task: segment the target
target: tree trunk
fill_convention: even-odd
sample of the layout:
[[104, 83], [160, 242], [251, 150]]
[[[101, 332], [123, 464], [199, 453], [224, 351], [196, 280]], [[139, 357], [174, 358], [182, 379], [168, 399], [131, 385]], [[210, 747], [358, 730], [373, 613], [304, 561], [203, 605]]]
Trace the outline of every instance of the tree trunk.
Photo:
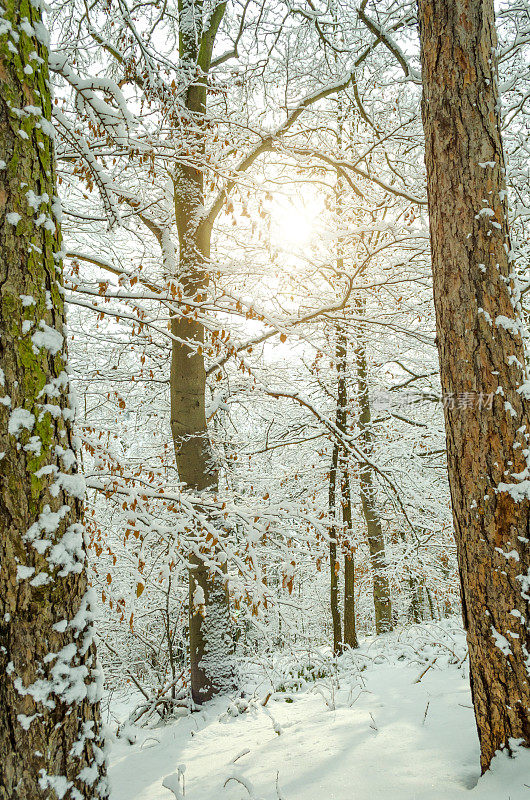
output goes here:
[[76, 473], [66, 361], [60, 232], [52, 133], [47, 50], [40, 5], [15, 1], [3, 7], [0, 30], [0, 452], [0, 800], [32, 800], [67, 796], [81, 800], [108, 797], [99, 708], [101, 673], [98, 669], [91, 625], [92, 616], [85, 569], [84, 529], [82, 523], [84, 483]]
[[529, 620], [530, 583], [528, 450], [530, 430], [520, 316], [511, 274], [510, 251], [495, 58], [497, 44], [492, 0], [419, 0], [419, 12], [424, 91], [422, 108], [425, 133], [434, 293], [442, 388], [444, 394], [449, 477], [460, 575], [464, 623], [467, 630], [473, 700], [481, 748], [481, 769], [487, 769], [495, 750], [509, 746], [513, 738], [530, 747]]
[[330, 469], [329, 484], [329, 513], [331, 522], [329, 535], [330, 539], [329, 546], [330, 580], [330, 600], [333, 630], [333, 652], [335, 655], [340, 654], [342, 646], [341, 620], [340, 616], [338, 580], [339, 562], [337, 558], [337, 534], [336, 511], [336, 492], [337, 470], [339, 450], [339, 446], [336, 440], [333, 445], [332, 460]]
[[[344, 534], [349, 533], [350, 541], [344, 535], [345, 569], [344, 626], [344, 643], [352, 647], [357, 647], [354, 594], [354, 573], [353, 546], [351, 542], [352, 528], [352, 511], [347, 456], [339, 447], [338, 459], [340, 482], [342, 517], [344, 525]], [[348, 396], [346, 377], [347, 355], [347, 339], [342, 326], [339, 321], [335, 326], [336, 338], [337, 399], [336, 420], [336, 428], [345, 435], [347, 431]], [[338, 259], [338, 264], [343, 262]]]
[[[358, 643], [356, 632], [355, 607], [354, 589], [355, 587], [355, 566], [352, 545], [346, 542], [345, 547], [344, 576], [344, 644], [352, 648], [358, 648]], [[352, 508], [349, 475], [346, 464], [342, 474], [342, 495], [343, 517], [345, 528], [350, 533], [350, 542], [353, 531], [352, 524]]]
[[[172, 319], [173, 336], [170, 386], [171, 398], [171, 426], [180, 481], [196, 492], [205, 492], [217, 489], [218, 478], [211, 450], [206, 417], [206, 374], [204, 358], [204, 327], [190, 316]], [[227, 585], [222, 576], [209, 570], [205, 562], [217, 561], [214, 542], [207, 552], [203, 545], [190, 554], [189, 599], [189, 622], [191, 687], [193, 700], [199, 704], [210, 699], [218, 692], [230, 688], [234, 681], [233, 642]], [[201, 165], [176, 164], [174, 178], [175, 213], [179, 239], [179, 280], [187, 297], [195, 301], [203, 300], [208, 286], [208, 262], [210, 255], [210, 229], [201, 223], [204, 210], [204, 178]], [[206, 77], [209, 71], [214, 40], [226, 3], [219, 3], [210, 18], [208, 28], [203, 30], [202, 4], [195, 5], [191, 0], [182, 0], [180, 7], [181, 20], [180, 55], [183, 68], [194, 71], [184, 100], [188, 115], [188, 148], [199, 158], [205, 154], [203, 129], [207, 98]]]
[[[335, 542], [330, 545], [331, 587], [332, 613], [334, 632], [334, 652], [342, 651], [343, 643], [352, 646], [357, 647], [355, 627], [355, 603], [354, 599], [351, 562], [349, 543], [343, 538], [345, 550], [344, 638], [342, 642], [340, 614], [338, 603], [339, 594], [338, 587], [339, 562], [336, 557], [336, 515], [334, 519], [335, 525], [334, 530]], [[336, 347], [337, 390], [336, 425], [343, 433], [346, 429], [347, 411], [346, 358], [347, 352], [347, 343], [341, 326], [339, 322], [335, 325]], [[333, 451], [332, 471], [333, 475], [333, 513], [336, 514], [335, 501], [337, 474], [340, 476], [339, 488], [340, 492], [342, 521], [344, 522], [344, 473], [347, 477], [348, 464], [337, 441], [335, 441]], [[339, 172], [337, 173], [335, 188], [335, 208], [337, 217], [340, 223], [343, 217], [344, 182]], [[336, 134], [338, 151], [342, 149], [343, 129], [343, 113], [342, 100], [339, 94], [337, 101], [337, 125]], [[337, 241], [337, 273], [342, 274], [344, 267], [344, 244], [341, 236]], [[331, 473], [330, 475], [330, 513], [331, 509]], [[350, 523], [351, 521], [351, 502], [350, 504]], [[349, 529], [351, 534], [351, 523]]]
[[424, 603], [424, 589], [416, 577], [409, 575], [409, 585], [411, 598], [409, 614], [413, 622], [417, 624], [423, 621], [424, 615], [423, 611]]
[[[373, 579], [373, 592], [376, 632], [380, 634], [392, 630], [392, 611], [389, 580], [385, 573], [386, 565], [386, 557], [384, 536], [376, 503], [375, 488], [373, 482], [373, 471], [368, 464], [360, 464], [360, 490], [363, 515], [365, 519]], [[359, 324], [355, 349], [359, 411], [360, 444], [365, 454], [369, 456], [373, 448], [371, 425], [371, 413], [367, 377], [367, 363], [364, 339], [364, 332]], [[364, 313], [364, 305], [358, 298], [355, 305], [360, 318]]]

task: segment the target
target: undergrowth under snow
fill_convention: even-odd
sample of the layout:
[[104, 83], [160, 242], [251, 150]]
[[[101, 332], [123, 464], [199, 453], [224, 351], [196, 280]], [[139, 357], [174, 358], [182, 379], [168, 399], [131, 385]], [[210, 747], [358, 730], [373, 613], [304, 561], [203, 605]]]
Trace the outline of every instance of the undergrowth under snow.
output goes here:
[[[150, 727], [121, 726], [119, 736], [111, 735], [111, 800], [249, 800], [449, 800], [530, 800], [530, 751], [519, 750], [514, 758], [499, 753], [486, 776], [480, 778], [478, 744], [470, 696], [465, 638], [458, 621], [414, 626], [362, 642], [360, 648], [334, 660], [322, 647], [248, 661], [245, 667], [245, 696], [219, 698], [200, 711]], [[113, 718], [128, 715], [125, 698], [112, 704]]]

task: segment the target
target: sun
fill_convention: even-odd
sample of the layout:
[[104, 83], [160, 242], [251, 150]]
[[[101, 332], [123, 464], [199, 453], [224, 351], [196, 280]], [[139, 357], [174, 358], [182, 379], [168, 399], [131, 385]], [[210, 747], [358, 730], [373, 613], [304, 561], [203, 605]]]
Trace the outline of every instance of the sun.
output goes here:
[[276, 198], [271, 204], [269, 211], [271, 222], [271, 238], [279, 248], [296, 251], [304, 251], [310, 248], [312, 241], [317, 237], [318, 219], [324, 205], [318, 197], [303, 197], [299, 195]]

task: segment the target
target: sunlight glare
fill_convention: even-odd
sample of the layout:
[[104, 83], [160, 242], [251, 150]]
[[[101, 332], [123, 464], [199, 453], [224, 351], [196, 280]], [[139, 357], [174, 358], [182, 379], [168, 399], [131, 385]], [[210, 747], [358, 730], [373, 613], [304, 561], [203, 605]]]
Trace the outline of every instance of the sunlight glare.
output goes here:
[[277, 246], [283, 249], [304, 250], [308, 249], [315, 235], [316, 224], [323, 205], [318, 197], [303, 199], [298, 196], [293, 199], [283, 198], [277, 200], [270, 206], [271, 224], [271, 237]]

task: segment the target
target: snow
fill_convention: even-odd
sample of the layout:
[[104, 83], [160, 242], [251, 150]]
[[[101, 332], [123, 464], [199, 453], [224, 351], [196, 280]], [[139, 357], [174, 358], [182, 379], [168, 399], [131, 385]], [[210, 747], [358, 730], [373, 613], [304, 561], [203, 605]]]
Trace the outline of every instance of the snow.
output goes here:
[[19, 564], [17, 567], [17, 572], [16, 577], [17, 581], [25, 580], [30, 577], [34, 574], [35, 570], [34, 568]]
[[42, 448], [42, 443], [41, 439], [37, 436], [31, 436], [28, 442], [24, 447], [24, 450], [28, 452], [32, 452], [39, 456], [41, 452]]
[[502, 550], [502, 548], [496, 547], [495, 550], [505, 556], [506, 560], [511, 558], [515, 560], [515, 561], [519, 561], [520, 560], [519, 553], [515, 550], [514, 550], [507, 552]]
[[46, 395], [50, 398], [58, 398], [61, 396], [62, 390], [68, 386], [69, 381], [67, 372], [64, 369], [57, 377], [53, 377], [48, 384], [46, 384], [38, 395], [38, 399], [40, 399]]
[[41, 21], [36, 21], [34, 24], [35, 35], [37, 39], [44, 47], [49, 48], [49, 36], [48, 31], [45, 25]]
[[510, 645], [507, 639], [492, 626], [491, 628], [493, 637], [495, 641], [496, 646], [505, 656], [513, 655], [511, 649]]
[[99, 777], [99, 769], [97, 763], [93, 763], [90, 767], [84, 767], [79, 774], [79, 778], [89, 786], [93, 785]]
[[71, 469], [75, 465], [77, 460], [74, 452], [70, 449], [65, 449], [58, 445], [57, 445], [55, 449], [56, 453], [61, 459], [66, 469]]
[[496, 491], [499, 492], [505, 492], [509, 494], [515, 502], [520, 502], [526, 499], [530, 498], [530, 480], [524, 480], [517, 484], [513, 484], [502, 482], [498, 484]]
[[[33, 209], [36, 211], [39, 209], [42, 204], [48, 204], [50, 199], [48, 193], [43, 193], [43, 195], [38, 195], [32, 190], [28, 190], [26, 193], [26, 197], [28, 204]], [[41, 110], [37, 108], [37, 112], [40, 116]], [[26, 106], [25, 108], [26, 112], [30, 107]]]
[[165, 788], [169, 789], [178, 800], [184, 796], [180, 788], [180, 775], [177, 773], [165, 777], [162, 784]]
[[62, 334], [54, 328], [49, 327], [42, 319], [39, 324], [40, 330], [36, 331], [31, 338], [35, 348], [37, 353], [40, 348], [47, 349], [53, 357], [62, 349], [64, 340]]
[[44, 769], [39, 770], [39, 786], [44, 791], [49, 788], [53, 789], [59, 800], [66, 796], [69, 789], [73, 786], [73, 782], [66, 780], [68, 779], [64, 776], [53, 775], [55, 776], [48, 775]]
[[35, 32], [27, 17], [22, 17], [22, 18], [19, 24], [19, 29], [23, 31], [30, 38], [34, 36]]
[[42, 213], [33, 221], [37, 227], [43, 226], [45, 230], [48, 230], [52, 233], [54, 233], [56, 229], [55, 223], [53, 221], [47, 214]]
[[[131, 735], [120, 739], [112, 734], [110, 760], [111, 800], [172, 800], [183, 796], [199, 800], [316, 800], [449, 800], [529, 800], [530, 752], [515, 749], [514, 759], [498, 753], [488, 774], [480, 779], [479, 750], [469, 689], [468, 669], [463, 632], [447, 622], [440, 625], [412, 626], [432, 635], [433, 645], [418, 652], [412, 637], [403, 631], [364, 641], [361, 648], [335, 662], [328, 656], [322, 660], [331, 668], [331, 674], [315, 681], [296, 680], [288, 692], [274, 691], [264, 707], [262, 702], [277, 685], [283, 670], [280, 657], [254, 672], [253, 697], [236, 700], [219, 697], [199, 712], [152, 728], [126, 728]], [[126, 706], [114, 700], [113, 713], [124, 713]], [[437, 648], [433, 641], [442, 638], [444, 643]]]
[[491, 316], [487, 311], [480, 307], [478, 309], [478, 313], [480, 314], [482, 313], [489, 324], [492, 325], [493, 323]]
[[38, 714], [34, 714], [30, 716], [22, 714], [17, 715], [17, 719], [22, 728], [27, 731], [30, 727], [33, 720], [37, 718]]
[[496, 327], [501, 327], [510, 333], [515, 336], [519, 333], [519, 327], [516, 321], [507, 317], [503, 315], [498, 315], [495, 320]]
[[205, 605], [205, 598], [204, 591], [202, 587], [198, 585], [196, 585], [193, 595], [193, 600], [192, 600], [194, 608], [198, 608]]
[[58, 574], [61, 576], [65, 576], [70, 573], [79, 573], [83, 570], [84, 560], [83, 537], [84, 527], [78, 523], [74, 523], [67, 528], [64, 535], [59, 542], [52, 547], [49, 556], [49, 562], [54, 566], [60, 566], [61, 568]]
[[57, 480], [52, 485], [50, 488], [50, 492], [55, 498], [61, 490], [69, 494], [74, 497], [81, 500], [84, 498], [86, 486], [84, 477], [80, 474], [69, 474], [58, 472]]
[[31, 412], [23, 408], [15, 408], [11, 413], [8, 424], [8, 430], [9, 434], [17, 436], [24, 428], [30, 431], [32, 430], [35, 422], [35, 417]]
[[39, 587], [48, 584], [54, 579], [46, 573], [42, 572], [37, 575], [30, 581], [30, 585], [34, 587]]

